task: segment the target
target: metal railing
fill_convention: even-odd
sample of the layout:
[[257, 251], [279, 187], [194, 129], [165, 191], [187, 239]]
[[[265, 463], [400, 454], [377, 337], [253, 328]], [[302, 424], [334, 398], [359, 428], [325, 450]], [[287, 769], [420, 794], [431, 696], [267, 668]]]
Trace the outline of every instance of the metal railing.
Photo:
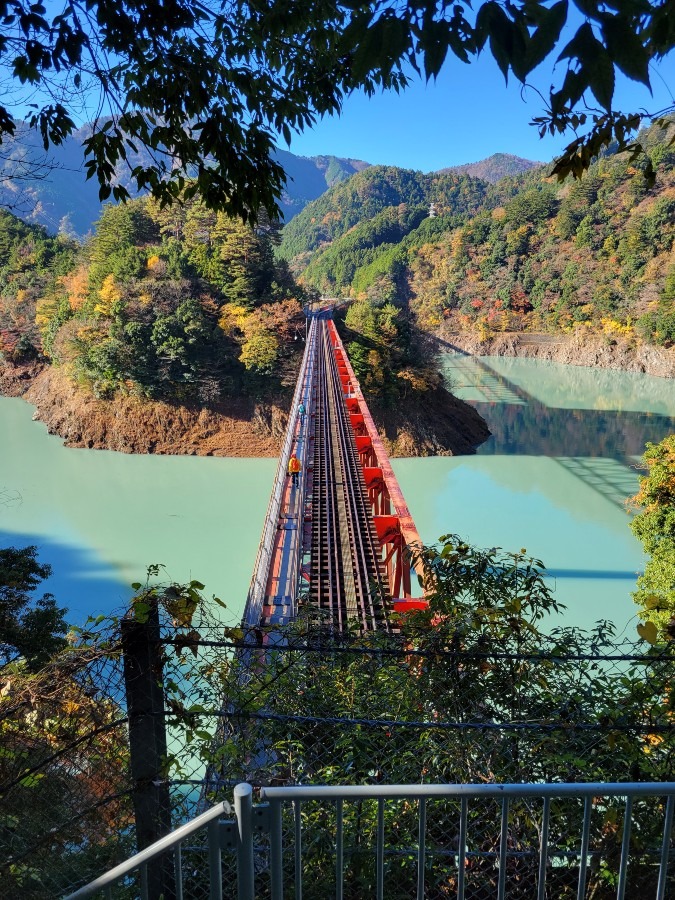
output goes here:
[[[224, 886], [222, 856], [224, 850], [237, 853], [236, 872], [250, 872], [253, 859], [253, 836], [256, 832], [254, 811], [251, 800], [252, 794], [250, 785], [237, 785], [234, 791], [234, 809], [226, 802], [220, 802], [194, 819], [84, 886], [67, 896], [63, 900], [81, 900], [99, 895], [111, 900], [116, 896], [115, 888], [128, 888], [130, 883], [138, 885], [138, 896], [143, 900], [157, 900], [150, 897], [148, 887], [150, 866], [169, 854], [173, 854], [173, 895], [176, 900], [189, 900], [196, 896], [208, 896], [209, 900], [224, 900]], [[199, 893], [186, 890], [185, 865], [182, 852], [188, 841], [201, 834], [207, 842], [199, 848], [203, 871], [198, 879]], [[239, 896], [254, 896], [240, 893], [247, 881], [239, 875], [238, 879], [240, 883]], [[231, 898], [233, 891], [228, 889], [226, 896]], [[191, 859], [191, 868], [195, 865]]]
[[300, 372], [297, 381], [289, 415], [289, 423], [280, 455], [272, 491], [259, 544], [243, 617], [244, 625], [257, 626], [260, 620], [271, 557], [274, 545], [273, 537], [278, 525], [286, 473], [293, 443], [295, 439], [294, 428], [298, 414], [298, 408], [301, 400], [306, 400], [306, 382], [308, 373], [311, 369], [314, 352], [314, 338], [316, 330], [316, 322], [312, 317]]
[[[236, 852], [237, 900], [296, 898], [323, 897], [428, 898], [441, 897], [545, 900], [558, 897], [664, 900], [675, 895], [673, 823], [675, 783], [574, 783], [570, 784], [335, 786], [306, 786], [262, 788], [262, 803], [254, 806], [251, 785], [239, 784], [234, 793], [236, 821], [224, 819], [230, 808], [222, 803], [66, 898], [78, 900], [103, 892], [112, 899], [114, 887], [140, 871], [140, 897], [147, 900], [147, 865], [169, 850], [173, 852], [176, 900], [206, 895], [212, 900], [223, 900], [222, 851]], [[186, 839], [205, 829], [208, 838], [200, 859], [204, 870], [199, 893], [184, 890], [181, 848]], [[234, 884], [228, 884], [227, 896], [234, 896]]]

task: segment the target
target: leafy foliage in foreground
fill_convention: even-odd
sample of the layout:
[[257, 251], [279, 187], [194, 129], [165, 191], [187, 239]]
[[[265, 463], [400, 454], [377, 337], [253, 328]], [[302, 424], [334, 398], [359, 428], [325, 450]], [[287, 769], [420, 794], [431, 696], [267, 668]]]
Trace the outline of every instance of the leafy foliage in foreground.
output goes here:
[[[138, 591], [129, 614], [142, 626], [152, 606], [160, 607], [165, 707], [171, 749], [162, 776], [171, 785], [175, 824], [194, 813], [195, 783], [203, 783], [203, 798], [230, 799], [232, 783], [293, 784], [668, 780], [674, 776], [673, 644], [617, 642], [608, 623], [600, 622], [590, 633], [554, 625], [559, 608], [541, 563], [525, 554], [476, 549], [450, 534], [436, 547], [422, 549], [430, 609], [401, 619], [398, 633], [333, 632], [321, 614], [305, 605], [297, 622], [282, 628], [246, 630], [222, 625], [222, 601], [204, 599], [202, 583], [132, 586]], [[12, 674], [11, 689], [0, 696], [0, 727], [14, 751], [1, 759], [0, 791], [14, 803], [25, 803], [38, 783], [47, 799], [62, 790], [72, 809], [87, 810], [84, 819], [47, 820], [45, 831], [33, 816], [0, 828], [0, 838], [10, 849], [2, 857], [15, 865], [32, 852], [33, 867], [13, 869], [14, 884], [40, 884], [44, 896], [73, 875], [72, 860], [79, 860], [78, 883], [127, 851], [131, 832], [125, 715], [119, 708], [123, 682], [116, 621], [87, 626], [59, 663], [27, 682], [25, 673]], [[597, 897], [615, 896], [622, 821], [618, 802], [594, 806], [589, 875]], [[374, 872], [368, 850], [377, 822], [377, 808], [365, 803], [344, 813], [346, 843], [361, 896], [372, 896]], [[490, 805], [471, 810], [472, 859], [470, 874], [477, 891], [494, 889], [494, 853], [499, 845], [499, 816]], [[572, 861], [551, 874], [562, 898], [576, 881], [582, 806], [560, 804], [553, 809], [551, 839]], [[527, 862], [527, 851], [538, 846], [538, 813], [527, 806], [513, 810], [509, 824], [510, 846], [522, 854], [513, 882], [528, 898], [536, 872]], [[334, 871], [333, 813], [307, 805], [302, 815], [312, 866], [325, 873]], [[632, 876], [649, 883], [655, 868], [641, 855], [660, 842], [663, 810], [635, 804], [634, 811], [635, 854], [631, 858]], [[427, 873], [443, 897], [448, 884], [448, 831], [457, 821], [457, 808], [447, 804], [429, 809], [430, 847], [439, 846]], [[417, 825], [417, 808], [403, 804], [388, 810], [386, 828], [406, 846]], [[415, 873], [404, 852], [393, 897], [410, 896]], [[66, 845], [65, 870], [48, 862], [50, 850]], [[82, 842], [81, 820], [93, 842]], [[195, 850], [194, 869], [206, 858]], [[317, 898], [329, 879], [317, 880]]]
[[3, 862], [0, 866], [4, 895], [46, 900], [63, 895], [84, 876], [92, 877], [134, 852], [129, 784], [127, 735], [121, 697], [108, 694], [110, 660], [115, 652], [109, 647], [64, 650], [39, 672], [31, 673], [20, 663], [0, 668], [3, 687], [0, 697], [0, 742], [4, 751], [0, 755], [0, 844]]
[[[518, 0], [505, 6], [489, 0], [473, 10], [469, 2], [443, 2], [425, 6], [381, 0], [322, 0], [310, 10], [302, 5], [284, 8], [282, 16], [276, 4], [250, 3], [205, 4], [194, 0], [177, 0], [159, 9], [140, 0], [91, 0], [84, 12], [71, 1], [57, 11], [19, 0], [7, 6], [0, 48], [6, 99], [0, 109], [0, 138], [17, 130], [14, 108], [25, 105], [25, 84], [32, 90], [29, 124], [39, 130], [45, 145], [62, 143], [74, 130], [80, 107], [90, 102], [96, 109], [94, 129], [84, 143], [87, 172], [99, 180], [101, 197], [129, 198], [127, 188], [117, 179], [116, 164], [126, 162], [138, 190], [148, 189], [165, 204], [197, 189], [209, 207], [240, 215], [256, 215], [262, 207], [274, 214], [283, 183], [283, 171], [271, 156], [277, 134], [290, 143], [292, 131], [301, 131], [322, 115], [338, 112], [351, 90], [403, 89], [412, 68], [429, 79], [438, 75], [449, 52], [466, 63], [487, 49], [503, 73], [525, 83], [530, 73], [548, 59], [554, 67], [552, 85], [542, 115], [535, 120], [542, 133], [584, 132], [569, 145], [555, 168], [559, 175], [582, 172], [596, 153], [613, 141], [627, 147], [643, 113], [613, 108], [616, 73], [650, 87], [650, 64], [670, 54], [675, 43], [668, 2], [608, 5], [592, 0], [583, 4], [584, 20], [564, 46], [559, 46], [570, 8], [565, 1]], [[148, 153], [137, 160], [139, 147]]]
[[631, 522], [631, 529], [641, 542], [649, 557], [643, 574], [638, 580], [638, 589], [633, 595], [635, 601], [641, 608], [640, 616], [648, 621], [641, 628], [651, 639], [656, 640], [657, 630], [675, 640], [675, 435], [670, 435], [658, 444], [648, 444], [643, 460], [648, 473], [641, 478], [639, 491], [632, 501], [642, 510]]
[[128, 750], [119, 686], [110, 685], [109, 674], [118, 650], [105, 639], [78, 645], [72, 633], [66, 642], [65, 610], [57, 607], [51, 594], [34, 601], [31, 594], [52, 569], [37, 562], [35, 547], [0, 549], [0, 832], [3, 896], [23, 896], [43, 900], [66, 893], [82, 871], [93, 873], [117, 862], [130, 849], [129, 832], [131, 824], [126, 763]]
[[[602, 621], [588, 633], [547, 623], [559, 609], [540, 563], [522, 552], [512, 554], [470, 547], [455, 536], [446, 536], [439, 547], [420, 550], [427, 568], [430, 611], [406, 616], [397, 635], [334, 633], [309, 606], [294, 626], [252, 636], [227, 682], [219, 739], [210, 753], [212, 797], [221, 799], [226, 785], [245, 780], [255, 784], [395, 784], [569, 781], [669, 781], [675, 772], [675, 733], [670, 682], [673, 671], [672, 645], [626, 645], [615, 639], [610, 624]], [[623, 810], [616, 800], [595, 807], [590, 842], [589, 890], [599, 899], [615, 896]], [[415, 891], [414, 843], [418, 821], [417, 804], [402, 802], [385, 808], [385, 835], [391, 850], [387, 865], [388, 896], [406, 898]], [[541, 807], [536, 803], [514, 804], [509, 815], [509, 892], [520, 899], [534, 896], [538, 866], [527, 858], [539, 848]], [[376, 842], [377, 804], [365, 802], [344, 807], [345, 860], [354, 897], [373, 895], [376, 875], [369, 848]], [[468, 883], [472, 896], [492, 896], [497, 888], [494, 856], [499, 846], [499, 804], [470, 804]], [[453, 896], [453, 868], [446, 855], [457, 847], [458, 803], [428, 804], [428, 896]], [[328, 896], [334, 865], [335, 818], [331, 807], [303, 804], [302, 818], [307, 870], [312, 872], [311, 896]], [[563, 861], [549, 872], [549, 886], [557, 897], [575, 896], [578, 878], [577, 851], [582, 819], [582, 804], [556, 803], [550, 840]], [[634, 807], [636, 841], [630, 882], [653, 891], [654, 871], [648, 849], [660, 846], [664, 807]], [[204, 723], [213, 720], [206, 710], [198, 718]], [[194, 710], [209, 703], [203, 693]]]
[[[241, 735], [218, 750], [226, 777], [263, 782], [360, 783], [374, 778], [387, 783], [514, 781], [564, 781], [669, 780], [675, 763], [672, 700], [666, 684], [673, 665], [671, 645], [630, 647], [629, 654], [641, 656], [640, 661], [617, 664], [602, 658], [623, 655], [610, 623], [600, 621], [591, 632], [563, 626], [544, 627], [560, 609], [541, 564], [526, 554], [477, 549], [450, 535], [437, 547], [420, 550], [427, 574], [429, 610], [404, 616], [398, 634], [336, 634], [307, 606], [301, 619], [271, 640], [269, 652], [252, 650], [243, 658], [248, 676], [227, 683], [227, 699], [244, 723], [248, 717], [258, 725], [242, 725]], [[251, 742], [261, 740], [258, 727], [276, 749], [257, 770]], [[256, 651], [265, 665], [255, 666]]]

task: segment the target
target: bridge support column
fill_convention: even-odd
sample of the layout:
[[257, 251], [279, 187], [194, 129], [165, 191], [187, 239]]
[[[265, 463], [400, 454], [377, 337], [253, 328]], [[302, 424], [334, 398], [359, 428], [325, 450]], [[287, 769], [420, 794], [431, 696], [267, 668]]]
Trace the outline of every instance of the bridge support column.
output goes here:
[[410, 561], [407, 557], [405, 540], [401, 531], [399, 517], [394, 515], [374, 515], [374, 521], [379, 540], [384, 552], [384, 563], [386, 568], [392, 598], [411, 597]]
[[378, 516], [391, 514], [391, 504], [384, 479], [381, 467], [365, 466], [363, 470], [364, 477], [373, 515]]

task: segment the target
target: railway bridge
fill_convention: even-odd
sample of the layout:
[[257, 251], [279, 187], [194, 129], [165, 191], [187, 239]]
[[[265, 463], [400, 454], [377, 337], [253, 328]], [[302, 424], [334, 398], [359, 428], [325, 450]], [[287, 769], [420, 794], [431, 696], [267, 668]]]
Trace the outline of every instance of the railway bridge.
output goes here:
[[[65, 900], [118, 896], [116, 885], [144, 899], [234, 896], [235, 871], [228, 850], [236, 850], [236, 895], [239, 900], [301, 898], [305, 884], [313, 896], [342, 898], [352, 896], [436, 898], [521, 897], [543, 900], [562, 888], [582, 899], [596, 892], [588, 873], [607, 865], [604, 886], [619, 900], [640, 896], [663, 900], [674, 896], [672, 871], [675, 788], [674, 783], [390, 784], [375, 783], [334, 785], [296, 784], [261, 788], [261, 804], [253, 805], [252, 784], [240, 783], [234, 789], [234, 819], [228, 802], [218, 803], [69, 896]], [[297, 617], [300, 604], [309, 604], [338, 629], [357, 623], [362, 631], [394, 628], [391, 614], [425, 606], [425, 598], [413, 598], [409, 548], [421, 542], [329, 311], [310, 317], [304, 356], [243, 618], [249, 636], [257, 631], [266, 645], [274, 645], [274, 628]], [[273, 750], [254, 732], [251, 753], [259, 765], [272, 758]], [[229, 784], [220, 771], [208, 770], [202, 789], [225, 791]], [[295, 487], [285, 473], [293, 452], [301, 462], [301, 475]], [[267, 653], [241, 649], [240, 662], [262, 665]], [[306, 803], [322, 812], [318, 818], [303, 820]], [[607, 841], [607, 810], [614, 814], [615, 830]], [[401, 726], [385, 717], [380, 724]]]
[[[301, 604], [309, 604], [327, 623], [340, 630], [357, 622], [361, 630], [391, 629], [391, 610], [399, 613], [427, 605], [423, 598], [413, 598], [409, 548], [422, 543], [329, 310], [310, 314], [305, 351], [251, 582], [242, 623], [247, 629], [284, 624], [296, 617]], [[295, 453], [301, 466], [297, 487], [287, 475], [288, 462]]]

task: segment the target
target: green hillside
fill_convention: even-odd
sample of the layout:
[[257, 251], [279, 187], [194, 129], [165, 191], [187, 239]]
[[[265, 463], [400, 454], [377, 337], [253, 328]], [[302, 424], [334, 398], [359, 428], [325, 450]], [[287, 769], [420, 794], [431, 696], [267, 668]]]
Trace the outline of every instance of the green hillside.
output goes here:
[[0, 358], [17, 363], [37, 357], [62, 367], [81, 387], [100, 398], [128, 395], [211, 406], [228, 397], [279, 390], [295, 347], [294, 336], [303, 323], [301, 304], [306, 296], [289, 274], [286, 264], [274, 259], [275, 229], [261, 227], [256, 230], [224, 215], [210, 212], [197, 200], [163, 210], [148, 198], [118, 206], [106, 204], [93, 237], [83, 247], [63, 238], [50, 238], [41, 227], [28, 226], [8, 213], [0, 213], [0, 261], [3, 289], [0, 298]]
[[78, 245], [63, 236], [51, 237], [42, 226], [27, 224], [8, 212], [0, 209], [0, 360], [3, 356], [9, 360], [27, 360], [39, 355], [41, 342], [39, 329], [36, 319], [36, 306], [41, 298], [56, 291], [61, 279], [73, 268], [78, 251]]
[[411, 208], [421, 207], [428, 213], [430, 204], [435, 203], [438, 213], [459, 214], [475, 213], [483, 206], [489, 187], [486, 183], [464, 176], [434, 173], [428, 174], [387, 166], [371, 166], [335, 186], [309, 205], [285, 227], [279, 253], [284, 258], [297, 262], [307, 258], [307, 254], [335, 241], [355, 226], [375, 218], [386, 210], [391, 210], [402, 205]]
[[[675, 148], [670, 144], [674, 126], [667, 133], [654, 127], [642, 139], [657, 170], [656, 182], [650, 183], [627, 155], [601, 157], [580, 181], [550, 182], [545, 167], [502, 179], [495, 186], [466, 176], [450, 175], [425, 176], [403, 170], [374, 167], [327, 192], [288, 225], [281, 250], [304, 282], [326, 293], [338, 293], [379, 304], [388, 302], [408, 310], [417, 326], [428, 331], [447, 321], [457, 329], [473, 329], [482, 334], [500, 330], [570, 331], [583, 329], [646, 340], [667, 346], [675, 343]], [[435, 217], [428, 216], [433, 201]]]

